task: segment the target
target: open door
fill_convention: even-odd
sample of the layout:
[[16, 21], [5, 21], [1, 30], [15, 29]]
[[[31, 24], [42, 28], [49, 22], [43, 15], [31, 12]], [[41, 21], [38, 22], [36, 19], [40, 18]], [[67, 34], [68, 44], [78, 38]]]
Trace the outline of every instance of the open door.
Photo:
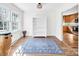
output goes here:
[[[70, 47], [74, 48], [78, 48], [78, 26], [79, 28], [78, 23], [78, 5], [77, 5], [72, 8], [68, 10], [63, 13], [63, 34], [64, 42], [70, 46]], [[73, 11], [72, 12], [72, 10], [73, 10]]]

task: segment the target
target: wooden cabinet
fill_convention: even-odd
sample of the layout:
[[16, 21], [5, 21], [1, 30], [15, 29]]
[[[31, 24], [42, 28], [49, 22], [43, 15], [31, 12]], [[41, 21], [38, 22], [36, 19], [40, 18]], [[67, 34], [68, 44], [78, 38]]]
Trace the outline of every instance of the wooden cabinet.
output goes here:
[[74, 22], [74, 19], [78, 17], [78, 13], [73, 13], [75, 14], [65, 15], [63, 16], [64, 22]]
[[9, 54], [11, 43], [11, 35], [0, 35], [0, 55], [5, 56]]

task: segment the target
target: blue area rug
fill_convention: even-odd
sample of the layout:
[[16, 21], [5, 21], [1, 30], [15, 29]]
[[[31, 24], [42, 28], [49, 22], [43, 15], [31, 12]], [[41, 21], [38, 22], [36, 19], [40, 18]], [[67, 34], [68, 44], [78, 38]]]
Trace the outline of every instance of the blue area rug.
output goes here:
[[26, 54], [63, 54], [63, 50], [52, 40], [47, 38], [29, 38], [28, 41], [27, 41], [20, 47], [21, 53]]

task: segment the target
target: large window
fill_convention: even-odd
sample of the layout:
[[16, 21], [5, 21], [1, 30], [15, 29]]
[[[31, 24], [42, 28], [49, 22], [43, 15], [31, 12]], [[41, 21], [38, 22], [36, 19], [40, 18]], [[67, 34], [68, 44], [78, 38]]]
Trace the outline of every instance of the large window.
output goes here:
[[9, 9], [4, 7], [0, 7], [0, 32], [3, 31], [7, 32], [5, 31], [9, 32], [7, 31], [13, 31], [18, 30], [18, 14], [15, 14], [17, 13], [13, 11], [15, 10], [11, 10]]

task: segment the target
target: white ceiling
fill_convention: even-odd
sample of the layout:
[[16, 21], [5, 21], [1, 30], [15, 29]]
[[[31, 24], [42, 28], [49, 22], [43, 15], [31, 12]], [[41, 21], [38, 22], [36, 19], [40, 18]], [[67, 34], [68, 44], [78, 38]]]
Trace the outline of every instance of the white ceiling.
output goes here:
[[51, 11], [52, 9], [52, 11], [57, 9], [61, 7], [63, 5], [60, 3], [42, 3], [43, 7], [42, 9], [37, 9], [37, 3], [15, 3], [15, 5], [25, 12], [40, 11]]
[[42, 14], [47, 15], [53, 13], [53, 14], [57, 12], [55, 11], [61, 10], [62, 12], [66, 11], [71, 8], [75, 5], [77, 4], [69, 3], [42, 3], [43, 8], [42, 9], [38, 9], [37, 6], [38, 3], [16, 3], [13, 5], [15, 5], [19, 8], [24, 11], [25, 14], [30, 15], [32, 15], [35, 14], [33, 15], [40, 14], [44, 15]]

